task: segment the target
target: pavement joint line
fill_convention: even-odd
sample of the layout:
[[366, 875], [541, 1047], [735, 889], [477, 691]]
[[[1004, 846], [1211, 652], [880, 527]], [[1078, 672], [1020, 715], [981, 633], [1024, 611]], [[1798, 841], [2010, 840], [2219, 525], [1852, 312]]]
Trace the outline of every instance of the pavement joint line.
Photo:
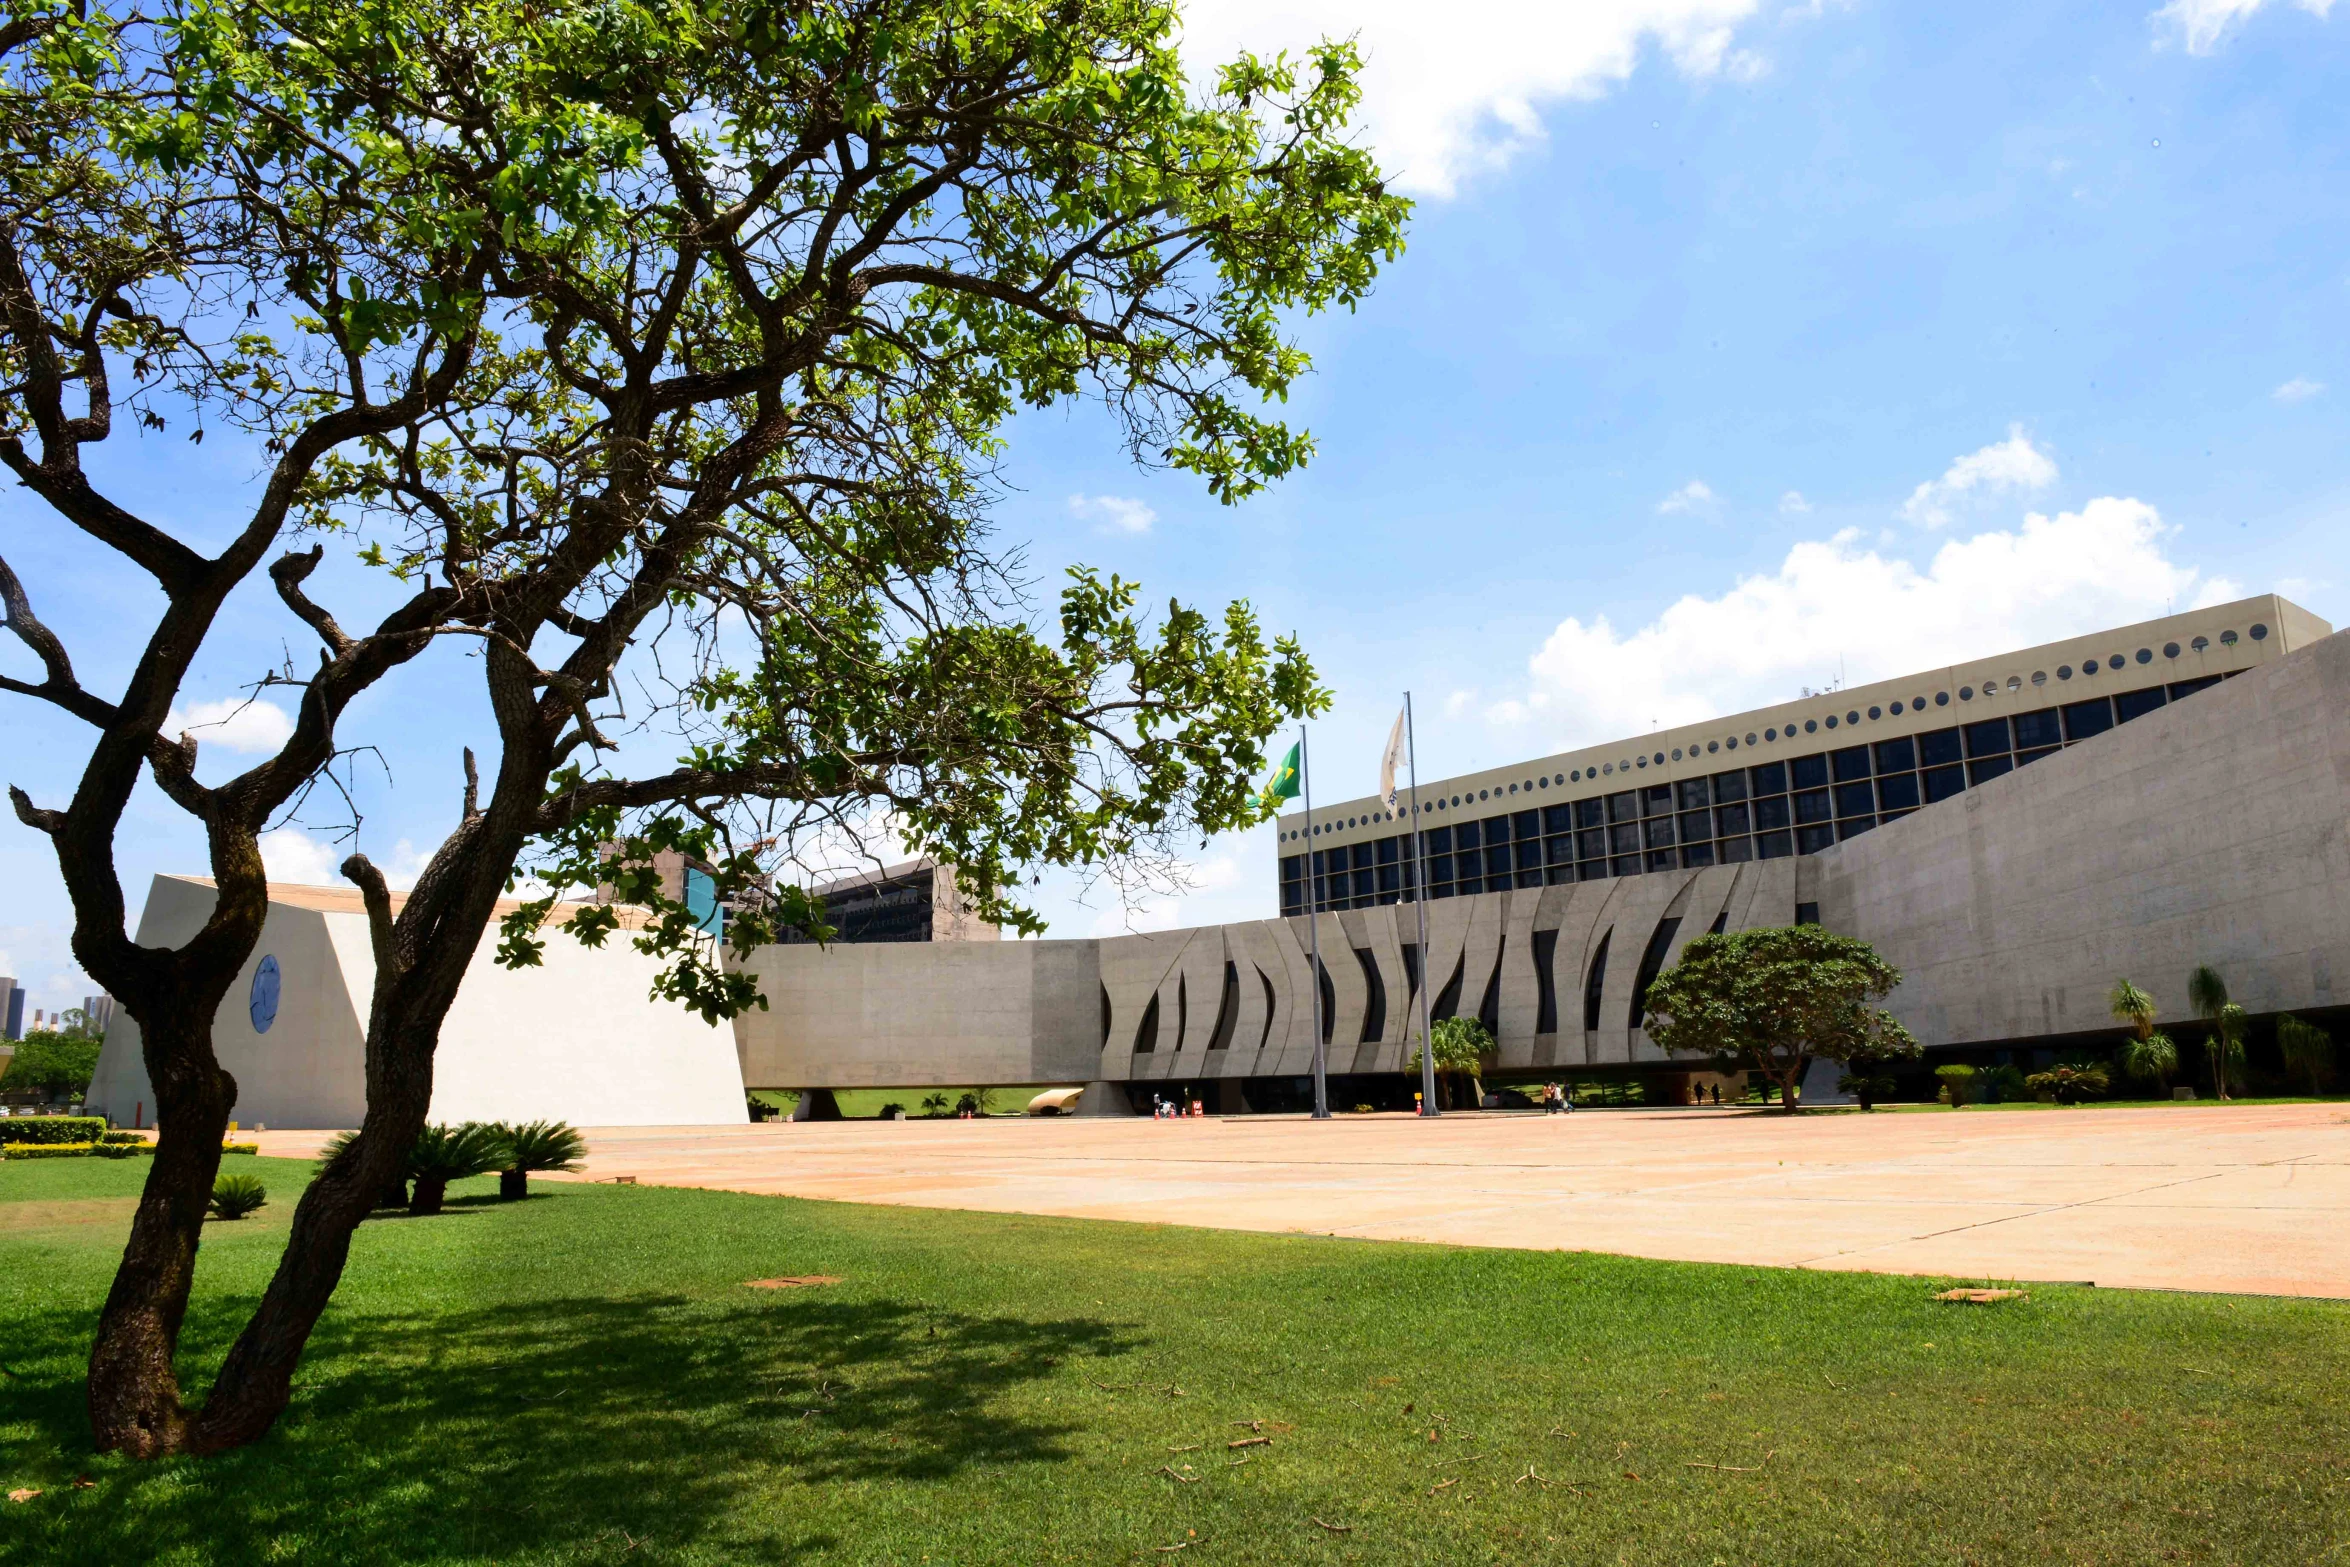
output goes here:
[[[1866, 1255], [1898, 1245], [1932, 1240], [1966, 1232], [2106, 1203], [2111, 1197], [2098, 1197], [2047, 1205], [2031, 1212], [1987, 1218], [1975, 1223], [1912, 1235], [1904, 1239], [1826, 1253], [1798, 1265], [1806, 1267], [1831, 1258]], [[2217, 1174], [2206, 1174], [2141, 1188], [2138, 1192], [2114, 1195], [2136, 1195], [2199, 1183], [2217, 1178]]]

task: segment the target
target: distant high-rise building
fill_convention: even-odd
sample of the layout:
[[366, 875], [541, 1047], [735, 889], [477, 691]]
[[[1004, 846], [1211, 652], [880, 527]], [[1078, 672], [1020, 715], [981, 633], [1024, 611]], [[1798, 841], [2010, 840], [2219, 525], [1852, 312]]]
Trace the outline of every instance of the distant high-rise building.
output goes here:
[[90, 1031], [102, 1035], [110, 1025], [115, 1003], [112, 997], [102, 992], [84, 997], [82, 1008], [86, 1026]]
[[22, 1040], [26, 993], [12, 977], [0, 977], [0, 1010], [4, 1010], [4, 1030], [0, 1030], [0, 1035], [11, 1041]]

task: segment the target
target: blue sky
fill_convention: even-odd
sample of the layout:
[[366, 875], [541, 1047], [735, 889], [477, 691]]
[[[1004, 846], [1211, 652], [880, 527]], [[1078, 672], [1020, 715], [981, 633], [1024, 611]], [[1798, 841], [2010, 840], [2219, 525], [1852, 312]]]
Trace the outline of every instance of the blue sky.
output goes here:
[[[1855, 682], [2241, 593], [2275, 590], [2350, 625], [2350, 549], [2343, 532], [2350, 426], [2350, 19], [2313, 0], [2185, 0], [2170, 6], [1770, 4], [1760, 0], [1585, 0], [1571, 7], [1463, 0], [1447, 5], [1205, 2], [1189, 13], [1195, 59], [1354, 31], [1370, 59], [1366, 135], [1419, 201], [1407, 252], [1359, 311], [1306, 324], [1318, 369], [1290, 406], [1320, 443], [1315, 464], [1271, 495], [1223, 509], [1181, 476], [1136, 473], [1096, 414], [1029, 415], [1013, 426], [1004, 536], [1027, 542], [1039, 576], [1088, 560], [1199, 603], [1249, 597], [1270, 625], [1300, 634], [1339, 700], [1315, 732], [1318, 793], [1363, 793], [1403, 689], [1418, 693], [1423, 773], [1431, 777], [1783, 698], [1843, 674]], [[476, 731], [466, 669], [422, 669], [357, 714], [390, 767], [367, 782], [365, 846], [398, 868], [447, 829], [455, 804], [454, 745]], [[0, 516], [6, 552], [104, 685], [110, 621], [145, 607], [141, 589], [19, 497]], [[1270, 914], [1270, 829], [1200, 849], [1191, 892], [1120, 901], [1047, 879], [1055, 936]], [[40, 1006], [78, 1002], [64, 900], [43, 843], [0, 821], [0, 970], [28, 981]], [[228, 442], [190, 449], [174, 434], [128, 458], [118, 481], [196, 534], [236, 511], [250, 465]], [[297, 639], [263, 595], [245, 597], [185, 705], [220, 700]], [[2, 772], [45, 797], [71, 788], [75, 731], [13, 700], [0, 710]], [[121, 863], [134, 906], [156, 869], [201, 869], [200, 843], [168, 805], [147, 798], [128, 824]], [[337, 855], [297, 827], [271, 842], [277, 874], [318, 880]], [[349, 570], [330, 573], [335, 593], [373, 591]]]

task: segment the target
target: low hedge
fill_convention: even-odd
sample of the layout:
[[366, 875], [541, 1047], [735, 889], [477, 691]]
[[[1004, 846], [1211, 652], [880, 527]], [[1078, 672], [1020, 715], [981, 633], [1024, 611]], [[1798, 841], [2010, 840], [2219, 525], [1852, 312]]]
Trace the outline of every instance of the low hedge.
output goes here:
[[11, 1116], [0, 1119], [0, 1145], [34, 1145], [96, 1142], [108, 1129], [104, 1117], [74, 1116]]
[[82, 1143], [19, 1143], [0, 1145], [0, 1158], [13, 1161], [19, 1160], [76, 1157], [88, 1157], [99, 1145], [83, 1141]]
[[223, 1154], [229, 1154], [257, 1155], [259, 1151], [257, 1143], [228, 1143], [223, 1145]]

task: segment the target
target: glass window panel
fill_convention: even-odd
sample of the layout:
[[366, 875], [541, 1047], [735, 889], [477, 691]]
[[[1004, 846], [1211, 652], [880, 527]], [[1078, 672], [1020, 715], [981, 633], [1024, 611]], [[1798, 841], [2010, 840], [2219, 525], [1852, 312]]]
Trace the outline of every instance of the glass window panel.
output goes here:
[[1876, 771], [1880, 774], [1912, 771], [1916, 765], [1914, 740], [1909, 736], [1877, 743], [1875, 750]]
[[1611, 873], [1607, 863], [1603, 860], [1578, 862], [1577, 874], [1579, 881], [1594, 881], [1608, 877]]
[[1753, 859], [1753, 840], [1745, 835], [1722, 839], [1718, 848], [1721, 862], [1727, 864], [1747, 863]]
[[1837, 829], [1839, 840], [1855, 837], [1872, 829], [1876, 824], [1873, 817], [1859, 817], [1840, 820], [1837, 824]]
[[1880, 777], [1877, 782], [1880, 808], [1885, 811], [1911, 809], [1922, 803], [1916, 774], [1904, 772]]
[[1753, 794], [1757, 797], [1785, 793], [1787, 789], [1787, 770], [1784, 763], [1774, 762], [1750, 768], [1750, 779]]
[[1964, 792], [1966, 786], [1963, 767], [1955, 765], [1927, 769], [1922, 775], [1924, 798], [1930, 803], [1950, 798]]
[[1548, 866], [1544, 876], [1545, 884], [1554, 885], [1572, 883], [1575, 879], [1575, 867], [1571, 862]]
[[1576, 858], [1573, 836], [1563, 834], [1546, 840], [1546, 858], [1550, 864], [1571, 864]]
[[1882, 812], [1879, 819], [1882, 824], [1889, 824], [1914, 812], [1910, 810]]
[[1754, 814], [1755, 826], [1758, 831], [1785, 828], [1791, 825], [1791, 812], [1788, 798], [1784, 796], [1762, 798], [1754, 802]]
[[1672, 789], [1670, 785], [1652, 785], [1641, 791], [1643, 815], [1669, 814], [1672, 809]]
[[1624, 791], [1607, 796], [1607, 814], [1610, 822], [1622, 822], [1636, 819], [1639, 815], [1639, 791]]
[[2059, 715], [2055, 709], [2044, 709], [2017, 715], [2014, 719], [2014, 742], [2017, 748], [2054, 746], [2061, 743], [2062, 731]]
[[1560, 833], [1572, 830], [1573, 807], [1568, 803], [1563, 802], [1546, 807], [1543, 812], [1543, 826], [1546, 833]]
[[1544, 843], [1538, 838], [1530, 838], [1516, 845], [1516, 865], [1521, 872], [1530, 869], [1537, 869], [1542, 865], [1544, 857]]
[[1817, 853], [1833, 845], [1834, 837], [1832, 825], [1824, 824], [1798, 827], [1796, 836], [1797, 852], [1804, 855]]
[[1371, 868], [1374, 863], [1374, 846], [1369, 843], [1359, 843], [1352, 846], [1352, 864], [1354, 869], [1363, 870]]
[[1482, 843], [1480, 824], [1474, 821], [1460, 822], [1455, 829], [1455, 849], [1464, 850], [1479, 848]]
[[1280, 878], [1282, 882], [1287, 883], [1301, 880], [1304, 874], [1303, 863], [1304, 855], [1291, 855], [1282, 857], [1280, 864]]
[[1824, 821], [1831, 816], [1831, 801], [1829, 791], [1823, 788], [1799, 793], [1793, 797], [1797, 821], [1801, 823]]
[[1930, 767], [1960, 761], [1963, 750], [1959, 731], [1954, 728], [1929, 732], [1918, 737], [1921, 764]]
[[1674, 852], [1669, 849], [1658, 849], [1647, 852], [1647, 870], [1651, 872], [1667, 872], [1676, 868], [1677, 862]]
[[1470, 849], [1457, 852], [1453, 859], [1455, 880], [1473, 881], [1481, 878], [1484, 872], [1483, 851]]
[[1710, 842], [1685, 845], [1682, 851], [1682, 864], [1684, 868], [1697, 868], [1715, 864], [1714, 845]]
[[1966, 751], [1970, 758], [2002, 754], [2011, 749], [2010, 729], [2006, 717], [1968, 724], [1964, 728]]
[[2094, 700], [2066, 705], [2061, 709], [2066, 740], [2078, 741], [2108, 730], [2114, 725], [2110, 702], [2103, 697]]
[[1793, 788], [1799, 790], [1823, 787], [1829, 782], [1827, 760], [1823, 753], [1797, 758], [1791, 763]]
[[1576, 825], [1580, 828], [1595, 828], [1603, 825], [1605, 820], [1604, 801], [1599, 796], [1576, 801]]
[[1512, 838], [1519, 842], [1540, 837], [1542, 830], [1540, 810], [1530, 809], [1513, 814], [1512, 820]]
[[1711, 802], [1709, 782], [1706, 778], [1694, 778], [1681, 781], [1678, 785], [1679, 807], [1686, 811], [1708, 806]]
[[1674, 845], [1675, 841], [1673, 817], [1665, 816], [1649, 820], [1644, 825], [1646, 847], [1653, 849]]
[[1830, 755], [1835, 781], [1842, 782], [1868, 778], [1871, 773], [1869, 748], [1865, 745], [1838, 750]]
[[2012, 770], [2013, 764], [2012, 759], [2004, 754], [1969, 762], [1968, 767], [1970, 783], [1978, 785], [1990, 779], [1998, 777]]
[[1635, 821], [1615, 824], [1609, 829], [1611, 840], [1611, 854], [1623, 854], [1637, 851], [1640, 846], [1638, 825]]
[[2020, 766], [2055, 753], [2057, 747], [2045, 747], [2018, 752], [2015, 758], [2015, 765]]
[[1362, 869], [1354, 872], [1352, 877], [1354, 893], [1358, 899], [1372, 896], [1375, 890], [1375, 871], [1371, 869]]
[[1745, 803], [1720, 805], [1716, 810], [1717, 829], [1723, 836], [1731, 836], [1747, 833], [1750, 829], [1750, 809]]
[[1791, 856], [1793, 852], [1793, 839], [1790, 831], [1760, 832], [1755, 837], [1756, 854], [1758, 859], [1766, 860]]
[[1449, 826], [1441, 826], [1426, 831], [1423, 835], [1423, 840], [1426, 851], [1431, 854], [1445, 854], [1450, 852], [1453, 846], [1453, 829]]
[[1641, 873], [1641, 860], [1638, 854], [1614, 857], [1611, 862], [1613, 875], [1618, 877], [1636, 875]]
[[1578, 858], [1585, 859], [1601, 857], [1607, 852], [1605, 829], [1581, 830], [1576, 836]]
[[2171, 700], [2176, 701], [2188, 695], [2217, 683], [2224, 677], [2217, 675], [2211, 675], [2173, 683], [2168, 687], [2168, 693]]
[[1489, 847], [1512, 841], [1511, 818], [1505, 815], [1485, 819], [1482, 824], [1485, 845]]
[[1510, 873], [1495, 873], [1489, 865], [1489, 871], [1486, 881], [1486, 890], [1490, 892], [1509, 891], [1513, 885], [1513, 879]]
[[1868, 781], [1839, 784], [1835, 790], [1836, 813], [1838, 817], [1854, 817], [1873, 814], [1875, 809], [1874, 790]]
[[1679, 818], [1679, 833], [1681, 841], [1685, 844], [1712, 838], [1714, 833], [1711, 811], [1701, 810], [1684, 811]]
[[1394, 837], [1378, 840], [1376, 846], [1376, 862], [1382, 866], [1399, 863], [1401, 857], [1401, 839]]
[[1400, 866], [1396, 864], [1383, 864], [1377, 868], [1378, 887], [1381, 892], [1399, 892], [1402, 884]]
[[2166, 695], [2163, 687], [2152, 687], [2143, 690], [2120, 693], [2114, 699], [2117, 721], [2125, 723], [2165, 705]]
[[1748, 798], [1748, 780], [1744, 771], [1733, 771], [1715, 775], [1712, 780], [1713, 797], [1716, 803], [1742, 801]]

